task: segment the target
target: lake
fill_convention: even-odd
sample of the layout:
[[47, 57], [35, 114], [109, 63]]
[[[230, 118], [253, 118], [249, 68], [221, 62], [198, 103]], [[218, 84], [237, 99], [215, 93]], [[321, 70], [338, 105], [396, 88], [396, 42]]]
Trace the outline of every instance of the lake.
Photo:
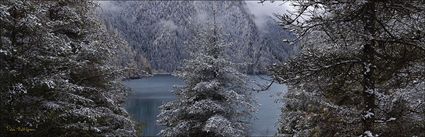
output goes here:
[[[127, 110], [133, 118], [143, 125], [143, 136], [156, 136], [163, 127], [157, 125], [156, 120], [159, 113], [159, 106], [168, 101], [175, 99], [175, 96], [171, 93], [174, 85], [181, 85], [185, 83], [183, 81], [171, 75], [156, 75], [151, 77], [140, 79], [124, 81], [124, 84], [128, 87], [132, 89], [133, 93], [128, 98], [126, 102], [126, 108]], [[255, 119], [252, 120], [252, 125], [251, 136], [273, 136], [277, 131], [277, 122], [279, 118], [282, 104], [281, 100], [281, 94], [287, 90], [286, 86], [278, 84], [274, 84], [266, 91], [262, 91], [254, 94], [259, 105], [258, 111], [254, 115]], [[250, 80], [260, 84], [266, 84], [270, 82], [264, 79], [270, 79], [266, 76], [256, 75], [251, 75]]]

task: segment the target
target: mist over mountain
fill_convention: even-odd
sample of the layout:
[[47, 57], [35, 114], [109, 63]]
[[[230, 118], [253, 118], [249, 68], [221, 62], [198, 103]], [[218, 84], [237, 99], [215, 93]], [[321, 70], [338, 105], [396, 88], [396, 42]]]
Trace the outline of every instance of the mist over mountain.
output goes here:
[[121, 1], [102, 1], [98, 10], [98, 15], [105, 23], [108, 29], [114, 31], [124, 38], [137, 55], [146, 58], [152, 68], [153, 72], [172, 72], [180, 67], [183, 60], [189, 58], [187, 46], [195, 37], [194, 36], [200, 27], [205, 27], [212, 21], [213, 13], [213, 7], [215, 7], [217, 12], [215, 15], [218, 25], [222, 28], [220, 33], [226, 36], [223, 40], [230, 45], [226, 50], [226, 54], [234, 63], [245, 63], [240, 68], [242, 71], [250, 73], [259, 72], [263, 72], [269, 65], [283, 61], [288, 55], [292, 53], [292, 48], [282, 41], [282, 37], [290, 37], [290, 34], [281, 29], [272, 17], [262, 17], [262, 27], [259, 27], [255, 20], [256, 19], [249, 9], [247, 3], [243, 1], [227, 1], [223, 2], [201, 1]]

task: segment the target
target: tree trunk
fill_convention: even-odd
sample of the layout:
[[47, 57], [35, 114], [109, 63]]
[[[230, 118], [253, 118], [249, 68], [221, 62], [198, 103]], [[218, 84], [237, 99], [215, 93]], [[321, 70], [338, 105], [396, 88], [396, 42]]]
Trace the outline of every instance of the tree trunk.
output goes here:
[[374, 134], [373, 125], [375, 118], [374, 114], [376, 106], [375, 101], [376, 100], [375, 93], [375, 86], [373, 74], [375, 70], [374, 63], [374, 47], [377, 41], [375, 40], [376, 32], [376, 26], [375, 28], [376, 21], [375, 4], [373, 0], [370, 0], [366, 5], [364, 11], [364, 21], [365, 25], [364, 27], [366, 35], [371, 36], [366, 38], [366, 43], [363, 48], [363, 62], [364, 66], [363, 73], [363, 93], [362, 93], [364, 109], [362, 113], [363, 132], [365, 133], [368, 131]]

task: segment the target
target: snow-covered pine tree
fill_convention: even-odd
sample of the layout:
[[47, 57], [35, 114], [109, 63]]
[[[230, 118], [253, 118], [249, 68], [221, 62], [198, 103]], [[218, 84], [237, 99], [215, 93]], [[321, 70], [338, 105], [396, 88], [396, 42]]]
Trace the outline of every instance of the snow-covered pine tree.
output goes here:
[[[100, 24], [90, 15], [94, 5], [90, 1], [78, 0], [43, 1], [21, 0], [1, 0], [0, 5], [0, 106], [0, 136], [135, 136], [134, 124], [129, 118], [127, 113], [121, 105], [126, 92], [117, 80], [118, 76], [115, 67], [109, 65], [109, 57], [113, 52], [109, 49], [118, 45], [111, 44], [110, 37], [100, 28]], [[17, 131], [21, 129], [29, 132]]]
[[191, 53], [192, 59], [185, 61], [184, 66], [176, 75], [185, 81], [185, 85], [175, 89], [176, 99], [161, 106], [161, 112], [158, 116], [159, 118], [158, 123], [166, 127], [159, 134], [163, 136], [247, 136], [249, 127], [250, 113], [255, 110], [254, 102], [251, 95], [251, 89], [247, 88], [246, 76], [235, 69], [235, 64], [227, 60], [223, 53], [226, 44], [222, 42], [217, 26], [214, 20], [212, 25], [208, 25], [209, 29], [205, 29], [198, 34], [196, 40], [192, 46], [195, 50]]
[[281, 83], [287, 84], [289, 88], [285, 101], [279, 134], [285, 136], [420, 136], [424, 136], [425, 124], [424, 106], [423, 90], [423, 84], [425, 77], [425, 32], [425, 2], [421, 0], [409, 0], [405, 1], [395, 0], [358, 0], [354, 1], [336, 0], [297, 0], [292, 2], [296, 10], [279, 16], [284, 27], [293, 30], [297, 35], [296, 42], [300, 42], [301, 47], [299, 53], [284, 64], [277, 65], [273, 71], [275, 79]]

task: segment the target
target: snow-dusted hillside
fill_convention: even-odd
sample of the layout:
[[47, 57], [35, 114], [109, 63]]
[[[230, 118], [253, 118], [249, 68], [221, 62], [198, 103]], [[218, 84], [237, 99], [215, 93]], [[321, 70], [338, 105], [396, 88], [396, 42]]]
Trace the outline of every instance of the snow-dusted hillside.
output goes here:
[[145, 56], [150, 63], [153, 69], [159, 72], [171, 72], [177, 69], [183, 60], [188, 58], [188, 50], [187, 45], [193, 40], [193, 36], [200, 26], [207, 24], [207, 19], [213, 17], [212, 12], [212, 7], [218, 8], [217, 18], [219, 25], [224, 28], [222, 34], [228, 35], [225, 40], [228, 43], [232, 43], [233, 46], [228, 48], [226, 52], [235, 63], [248, 63], [241, 68], [243, 71], [252, 72], [264, 71], [268, 65], [284, 60], [287, 55], [291, 53], [291, 48], [284, 43], [281, 39], [289, 34], [278, 27], [277, 23], [270, 17], [265, 18], [266, 25], [260, 29], [255, 23], [253, 15], [247, 7], [246, 2], [242, 1], [211, 2], [203, 1], [128, 1], [124, 2], [111, 1], [100, 2], [99, 15], [106, 23], [109, 28], [115, 30], [128, 41], [129, 45], [139, 54]]

